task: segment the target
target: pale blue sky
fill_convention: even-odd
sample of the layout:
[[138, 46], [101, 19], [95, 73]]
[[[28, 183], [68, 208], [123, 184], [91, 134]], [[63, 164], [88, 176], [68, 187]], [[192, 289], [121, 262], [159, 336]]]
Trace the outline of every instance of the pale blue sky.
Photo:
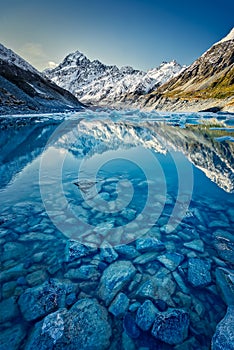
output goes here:
[[42, 0], [38, 1], [26, 0], [9, 0], [0, 2], [1, 8], [0, 17], [0, 42], [18, 53], [39, 69], [44, 69], [50, 61], [58, 63], [69, 53], [78, 50], [84, 53], [91, 59], [98, 59], [107, 64], [115, 64], [119, 66], [130, 65], [139, 69], [146, 70], [159, 65], [163, 61], [168, 61], [174, 59], [183, 64], [190, 64], [215, 42], [227, 34], [234, 25], [234, 0], [224, 0], [217, 2], [209, 0], [197, 0], [196, 2], [168, 0], [159, 1], [155, 0], [70, 0], [62, 1]]

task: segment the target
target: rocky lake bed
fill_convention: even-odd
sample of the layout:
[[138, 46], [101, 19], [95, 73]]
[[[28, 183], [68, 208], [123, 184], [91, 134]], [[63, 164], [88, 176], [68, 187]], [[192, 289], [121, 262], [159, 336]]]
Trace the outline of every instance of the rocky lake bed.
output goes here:
[[[124, 209], [116, 210], [116, 180], [111, 172], [108, 176], [102, 176], [98, 189], [98, 195], [109, 208], [102, 211], [87, 205], [87, 200], [80, 195], [86, 193], [97, 183], [83, 182], [74, 183], [74, 174], [70, 172], [70, 163], [66, 165], [64, 191], [71, 210], [82, 219], [79, 223], [66, 211], [59, 192], [54, 191], [54, 178], [47, 178], [45, 182], [47, 196], [46, 209], [42, 200], [38, 182], [38, 162], [31, 158], [25, 169], [15, 174], [7, 189], [1, 190], [2, 204], [0, 218], [1, 274], [0, 329], [0, 350], [35, 349], [92, 349], [128, 350], [165, 349], [188, 350], [208, 349], [219, 350], [234, 349], [234, 199], [232, 191], [223, 191], [233, 182], [233, 168], [229, 184], [220, 186], [195, 171], [194, 189], [184, 216], [180, 217], [180, 210], [184, 211], [185, 194], [178, 197], [178, 189], [174, 191], [174, 180], [169, 180], [166, 196], [155, 193], [149, 210], [143, 213], [140, 201], [144, 199], [143, 193], [148, 179], [140, 178], [138, 173], [130, 172], [134, 186], [141, 190]], [[218, 156], [226, 164], [221, 155], [225, 154], [233, 167], [232, 143], [212, 143], [212, 159]], [[10, 169], [26, 157], [19, 152], [18, 158]], [[158, 218], [154, 221], [154, 211], [161, 208]], [[179, 209], [170, 221], [176, 202]], [[98, 155], [106, 149], [97, 144]], [[221, 147], [222, 154], [214, 152], [215, 147]], [[64, 235], [60, 227], [66, 228], [70, 234]], [[197, 148], [206, 160], [202, 150], [198, 142]], [[39, 154], [33, 149], [30, 154]], [[89, 135], [93, 147], [93, 138]], [[210, 141], [206, 138], [205, 146]]]

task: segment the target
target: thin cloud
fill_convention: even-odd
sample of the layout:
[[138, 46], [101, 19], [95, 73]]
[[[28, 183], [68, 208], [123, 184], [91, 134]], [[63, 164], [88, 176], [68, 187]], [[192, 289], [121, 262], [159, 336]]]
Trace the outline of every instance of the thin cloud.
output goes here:
[[58, 64], [52, 61], [49, 61], [48, 63], [48, 67], [51, 69], [55, 68], [59, 65]]

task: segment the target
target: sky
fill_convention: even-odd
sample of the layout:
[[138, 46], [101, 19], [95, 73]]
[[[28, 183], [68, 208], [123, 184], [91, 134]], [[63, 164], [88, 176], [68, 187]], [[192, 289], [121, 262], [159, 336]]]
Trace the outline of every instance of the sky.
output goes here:
[[130, 65], [137, 69], [146, 70], [156, 67], [163, 61], [177, 60], [179, 63], [189, 65], [213, 44], [218, 41], [230, 31], [234, 25], [234, 0], [198, 0], [194, 1], [190, 0], [67, 0], [60, 1], [50, 0], [0, 0], [0, 42], [20, 55], [40, 70], [61, 62], [66, 55], [77, 50], [81, 51], [91, 60], [98, 59], [106, 64], [114, 64], [120, 67]]

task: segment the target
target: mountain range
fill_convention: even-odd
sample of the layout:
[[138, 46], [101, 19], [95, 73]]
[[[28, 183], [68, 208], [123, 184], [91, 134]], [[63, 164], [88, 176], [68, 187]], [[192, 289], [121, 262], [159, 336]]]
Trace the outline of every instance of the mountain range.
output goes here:
[[114, 65], [106, 65], [98, 60], [91, 61], [82, 53], [77, 51], [66, 56], [58, 66], [52, 69], [47, 69], [41, 73], [12, 51], [0, 44], [0, 114], [54, 112], [78, 109], [82, 107], [82, 103], [89, 105], [128, 108], [135, 107], [148, 110], [177, 111], [225, 111], [234, 112], [234, 27], [227, 36], [215, 44], [193, 63], [188, 67], [182, 66], [174, 60], [170, 62], [163, 62], [160, 66], [146, 72], [135, 69], [129, 66], [119, 68]]
[[175, 61], [168, 62], [163, 62], [160, 66], [146, 72], [135, 69], [129, 66], [119, 68], [115, 65], [111, 66], [106, 65], [98, 60], [90, 61], [85, 55], [78, 51], [70, 54], [54, 69], [48, 69], [43, 73], [58, 85], [71, 92], [81, 101], [86, 104], [105, 105], [115, 105], [123, 99], [129, 94], [133, 94], [137, 96], [149, 93], [173, 77], [177, 76], [185, 67], [183, 67]]

